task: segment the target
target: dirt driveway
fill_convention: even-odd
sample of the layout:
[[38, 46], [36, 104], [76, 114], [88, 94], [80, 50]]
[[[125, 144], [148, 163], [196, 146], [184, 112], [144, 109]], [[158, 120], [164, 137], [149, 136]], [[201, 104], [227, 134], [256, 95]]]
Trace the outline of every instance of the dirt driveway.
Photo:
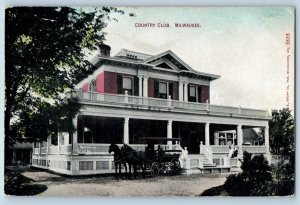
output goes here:
[[44, 184], [49, 188], [38, 196], [137, 196], [196, 196], [201, 194], [204, 190], [221, 185], [225, 182], [227, 175], [210, 175], [168, 176], [161, 176], [161, 177], [132, 180], [116, 180], [111, 176], [95, 176], [79, 178], [77, 177], [65, 177], [43, 171], [27, 171], [23, 173], [23, 175], [32, 179], [37, 183]]

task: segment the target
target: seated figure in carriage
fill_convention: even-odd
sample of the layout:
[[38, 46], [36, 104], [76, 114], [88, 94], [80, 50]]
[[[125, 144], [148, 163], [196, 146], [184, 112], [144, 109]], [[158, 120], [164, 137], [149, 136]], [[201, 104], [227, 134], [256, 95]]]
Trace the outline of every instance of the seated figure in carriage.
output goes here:
[[159, 144], [158, 147], [156, 151], [157, 160], [160, 162], [161, 162], [164, 155], [164, 151], [163, 150], [160, 146]]
[[148, 144], [145, 149], [145, 155], [147, 160], [154, 160], [155, 158], [154, 144], [152, 143], [148, 143]]

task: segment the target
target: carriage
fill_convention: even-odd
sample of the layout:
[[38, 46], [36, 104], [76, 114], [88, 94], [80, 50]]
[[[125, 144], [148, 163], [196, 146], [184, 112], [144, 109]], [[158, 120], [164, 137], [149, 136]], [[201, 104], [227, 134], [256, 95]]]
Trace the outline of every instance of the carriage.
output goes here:
[[[146, 156], [145, 159], [144, 164], [146, 168], [146, 172], [150, 172], [151, 176], [154, 177], [165, 174], [171, 174], [169, 175], [179, 174], [181, 170], [181, 164], [179, 159], [182, 153], [182, 150], [172, 149], [167, 149], [168, 145], [161, 145], [165, 143], [162, 142], [175, 141], [180, 141], [180, 138], [167, 138], [149, 137], [147, 138], [141, 138], [144, 144], [147, 144], [147, 148], [146, 146], [145, 151]], [[158, 144], [156, 149], [154, 149], [155, 145], [155, 141]], [[164, 146], [164, 148], [163, 148], [159, 146]]]
[[[167, 149], [168, 145], [163, 142], [174, 141], [180, 141], [180, 138], [173, 138], [149, 137], [147, 138], [140, 138], [142, 144], [147, 144], [144, 151], [137, 151], [125, 144], [123, 145], [121, 149], [115, 144], [113, 142], [109, 147], [108, 153], [114, 152], [114, 158], [116, 177], [117, 179], [121, 173], [121, 165], [125, 166], [125, 171], [127, 174], [127, 164], [129, 167], [129, 178], [131, 175], [131, 167], [133, 166], [134, 170], [133, 174], [134, 178], [139, 168], [141, 169], [144, 177], [146, 173], [150, 173], [152, 177], [155, 177], [164, 174], [171, 174], [169, 175], [179, 174], [181, 170], [181, 165], [179, 159], [182, 153], [181, 149], [178, 150], [174, 149]], [[164, 145], [164, 149], [160, 147]], [[156, 145], [157, 149], [154, 149]], [[119, 169], [119, 174], [118, 171], [118, 167]]]

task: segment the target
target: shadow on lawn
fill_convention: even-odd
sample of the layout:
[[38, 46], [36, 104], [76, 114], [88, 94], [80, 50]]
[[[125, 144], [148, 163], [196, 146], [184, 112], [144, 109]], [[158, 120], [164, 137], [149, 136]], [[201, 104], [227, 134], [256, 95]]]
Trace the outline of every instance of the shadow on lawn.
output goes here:
[[213, 187], [204, 191], [200, 196], [225, 196], [226, 194], [225, 195], [224, 185], [220, 185], [222, 186]]
[[47, 189], [47, 185], [37, 184], [33, 184], [33, 180], [30, 179], [22, 175], [21, 176], [21, 171], [15, 171], [6, 169], [5, 171], [5, 175], [4, 190], [6, 195], [25, 196], [37, 195], [43, 192]]

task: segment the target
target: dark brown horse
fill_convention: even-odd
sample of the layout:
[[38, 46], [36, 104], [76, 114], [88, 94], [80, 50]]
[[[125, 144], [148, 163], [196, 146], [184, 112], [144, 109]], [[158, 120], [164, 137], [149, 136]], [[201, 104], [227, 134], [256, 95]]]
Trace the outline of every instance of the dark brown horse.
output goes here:
[[[109, 148], [108, 152], [110, 153], [114, 152], [114, 156], [115, 170], [115, 178], [118, 179], [121, 177], [121, 168], [122, 164], [124, 165], [125, 169], [125, 173], [127, 173], [127, 167], [125, 159], [124, 161], [124, 156], [120, 148], [116, 144], [112, 143], [109, 147]], [[118, 171], [119, 168], [119, 173]]]
[[[143, 175], [144, 177], [145, 172], [145, 152], [135, 150], [129, 146], [125, 144], [124, 144], [121, 149], [121, 154], [123, 158], [123, 160], [127, 162], [129, 166], [129, 179], [133, 175], [134, 178], [136, 178], [137, 170], [138, 165], [142, 170]], [[132, 174], [131, 169], [133, 167], [133, 172]]]

